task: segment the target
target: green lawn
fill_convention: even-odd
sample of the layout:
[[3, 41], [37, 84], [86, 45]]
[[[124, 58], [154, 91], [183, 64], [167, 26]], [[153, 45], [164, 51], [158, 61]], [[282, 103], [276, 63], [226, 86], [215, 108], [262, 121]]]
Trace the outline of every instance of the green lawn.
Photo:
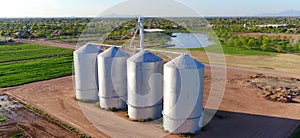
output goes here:
[[224, 46], [222, 47], [225, 54], [243, 55], [251, 55], [264, 56], [268, 56], [276, 54], [273, 52], [266, 52], [258, 50], [252, 49], [251, 50], [243, 48], [239, 48], [233, 47]]
[[0, 66], [0, 87], [5, 87], [14, 86], [22, 84], [44, 80], [52, 79], [55, 78], [70, 75], [72, 75], [72, 71], [73, 59], [70, 55], [69, 57], [64, 57], [50, 58], [42, 59], [31, 61], [16, 63], [9, 64]]
[[48, 46], [43, 46], [32, 44], [10, 44], [6, 45], [0, 45], [0, 62], [6, 62], [13, 61], [30, 59], [41, 58], [51, 57], [55, 56], [66, 55], [72, 55], [73, 50], [65, 49], [61, 48], [57, 48]]
[[249, 50], [249, 49], [233, 47], [226, 46], [222, 46], [222, 50], [218, 45], [213, 45], [209, 46], [205, 48], [194, 48], [186, 49], [189, 50], [197, 50], [204, 51], [204, 49], [205, 49], [206, 52], [221, 53], [232, 55], [247, 55], [264, 56], [271, 56], [276, 54], [276, 52], [264, 52], [260, 50], [254, 49]]

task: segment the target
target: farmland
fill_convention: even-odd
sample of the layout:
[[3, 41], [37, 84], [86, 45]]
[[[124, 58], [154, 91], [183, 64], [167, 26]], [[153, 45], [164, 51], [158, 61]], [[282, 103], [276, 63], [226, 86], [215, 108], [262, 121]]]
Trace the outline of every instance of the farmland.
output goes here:
[[65, 49], [61, 49], [48, 46], [42, 46], [31, 44], [9, 44], [7, 45], [1, 45], [0, 48], [0, 63], [3, 62], [15, 61], [33, 59], [39, 58], [54, 57], [52, 56], [72, 55], [72, 50]]
[[[1, 45], [0, 48], [1, 49], [0, 54], [0, 61], [4, 63], [8, 62], [10, 63], [0, 65], [0, 87], [6, 87], [19, 85], [37, 81], [45, 80], [60, 77], [67, 76], [72, 74], [72, 67], [73, 61], [72, 54], [72, 50], [44, 46], [29, 44], [14, 44], [10, 45]], [[11, 61], [19, 61], [21, 62], [9, 62]], [[28, 60], [26, 59], [34, 59], [32, 60]], [[27, 60], [23, 61], [22, 60]]]

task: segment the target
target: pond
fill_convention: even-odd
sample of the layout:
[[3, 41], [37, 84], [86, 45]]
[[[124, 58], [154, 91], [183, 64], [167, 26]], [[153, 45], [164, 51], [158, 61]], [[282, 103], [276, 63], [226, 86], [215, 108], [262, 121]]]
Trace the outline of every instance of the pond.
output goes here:
[[214, 44], [215, 42], [211, 40], [209, 40], [207, 34], [197, 33], [173, 33], [171, 38], [172, 39], [167, 42], [168, 45], [176, 45], [168, 48], [196, 48], [205, 47]]

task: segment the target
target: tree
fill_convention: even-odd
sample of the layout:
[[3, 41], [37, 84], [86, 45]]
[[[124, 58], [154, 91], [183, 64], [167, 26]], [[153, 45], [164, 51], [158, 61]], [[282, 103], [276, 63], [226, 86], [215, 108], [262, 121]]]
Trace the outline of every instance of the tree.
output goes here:
[[248, 43], [246, 38], [242, 36], [239, 38], [242, 46], [246, 46], [247, 44]]
[[293, 51], [299, 52], [300, 50], [300, 42], [299, 40], [295, 46], [294, 45], [295, 50]]
[[268, 47], [268, 45], [264, 44], [263, 45], [262, 43], [261, 48], [264, 52]]
[[235, 38], [233, 41], [234, 48], [235, 47], [240, 47], [241, 45], [241, 41], [240, 43], [239, 39]]
[[257, 40], [258, 44], [262, 45], [263, 41], [263, 39], [266, 37], [262, 35], [258, 35], [260, 36], [257, 36]]
[[246, 47], [247, 49], [251, 49], [256, 45], [256, 41], [255, 40], [251, 38], [248, 42], [247, 46]]
[[294, 47], [289, 43], [287, 44], [286, 45], [285, 50], [286, 50], [290, 52], [294, 52]]
[[232, 45], [233, 47], [234, 43], [233, 41], [234, 41], [232, 37], [230, 37], [227, 41], [227, 45], [231, 47]]
[[261, 49], [264, 51], [268, 48], [270, 44], [270, 40], [268, 36], [265, 36], [262, 38], [262, 42]]
[[275, 48], [278, 52], [282, 52], [283, 48], [283, 45], [279, 44], [277, 44], [276, 43]]

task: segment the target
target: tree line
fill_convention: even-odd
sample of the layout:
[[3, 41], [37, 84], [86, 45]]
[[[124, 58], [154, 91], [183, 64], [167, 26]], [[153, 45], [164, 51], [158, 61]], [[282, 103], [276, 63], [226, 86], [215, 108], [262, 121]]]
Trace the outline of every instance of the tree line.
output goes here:
[[239, 48], [243, 48], [251, 50], [256, 50], [274, 52], [293, 52], [300, 53], [300, 43], [299, 38], [294, 38], [283, 36], [279, 36], [273, 37], [265, 35], [250, 36], [246, 36], [235, 34], [231, 34], [233, 35], [219, 37], [220, 43], [221, 41], [222, 46], [226, 46]]
[[79, 36], [83, 31], [85, 27], [85, 26], [89, 20], [88, 18], [10, 18], [3, 18], [1, 19], [0, 20], [0, 34], [1, 36], [5, 36], [17, 38], [46, 38], [50, 39], [59, 38], [75, 38]]
[[[299, 52], [299, 42], [296, 38], [284, 37], [279, 37], [283, 34], [300, 34], [300, 18], [294, 17], [220, 17], [196, 18], [190, 17], [192, 18], [147, 18], [144, 25], [146, 29], [151, 29], [156, 28], [166, 30], [162, 33], [170, 36], [176, 32], [190, 32], [189, 28], [191, 28], [200, 32], [210, 32], [210, 26], [219, 38], [222, 45], [227, 46], [266, 51], [274, 51], [281, 52], [285, 51], [290, 52]], [[105, 37], [118, 40], [121, 39], [130, 39], [135, 33], [139, 33], [137, 29], [137, 19], [133, 18], [53, 18], [0, 18], [0, 35], [18, 38], [34, 38], [57, 39], [79, 38], [82, 33], [85, 33], [87, 37], [90, 36], [97, 36], [97, 34], [105, 34]], [[259, 35], [255, 37], [242, 35], [239, 33], [267, 33], [278, 34], [278, 37], [271, 37], [267, 35]], [[262, 25], [264, 24], [287, 24], [287, 27], [257, 27], [257, 25]]]

